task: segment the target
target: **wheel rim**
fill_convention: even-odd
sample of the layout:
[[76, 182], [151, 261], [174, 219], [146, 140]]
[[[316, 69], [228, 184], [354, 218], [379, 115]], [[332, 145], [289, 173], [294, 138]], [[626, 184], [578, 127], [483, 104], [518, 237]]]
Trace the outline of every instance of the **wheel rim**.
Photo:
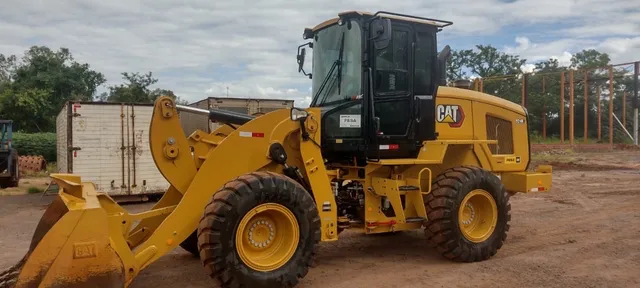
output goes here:
[[489, 238], [495, 229], [497, 221], [497, 206], [493, 197], [485, 190], [478, 189], [472, 191], [465, 196], [461, 203], [458, 214], [458, 221], [460, 229], [466, 239], [472, 242], [477, 243], [484, 241]]
[[295, 252], [298, 245], [299, 237], [299, 227], [295, 215], [287, 208], [282, 205], [274, 203], [266, 203], [255, 207], [244, 216], [241, 221], [236, 232], [236, 248], [240, 257], [245, 264], [256, 271], [268, 272], [280, 268], [290, 260]]

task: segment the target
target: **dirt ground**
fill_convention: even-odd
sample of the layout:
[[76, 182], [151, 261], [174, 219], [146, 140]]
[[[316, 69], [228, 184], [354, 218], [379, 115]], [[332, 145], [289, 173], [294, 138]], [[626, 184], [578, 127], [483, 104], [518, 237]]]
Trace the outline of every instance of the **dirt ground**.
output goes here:
[[[3, 189], [0, 189], [0, 196], [6, 196], [17, 195], [21, 194], [30, 193], [29, 190], [31, 190], [31, 193], [38, 193], [46, 190], [49, 185], [50, 179], [45, 177], [32, 177], [28, 178], [20, 178], [18, 187], [11, 187]], [[0, 201], [0, 206], [5, 201]]]
[[[467, 264], [453, 263], [440, 257], [435, 251], [427, 247], [425, 238], [420, 231], [383, 236], [364, 236], [355, 231], [345, 231], [338, 242], [322, 244], [314, 267], [302, 281], [300, 287], [480, 287], [640, 287], [640, 193], [640, 152], [625, 151], [610, 153], [544, 153], [536, 157], [536, 163], [551, 163], [554, 167], [553, 187], [550, 192], [513, 196], [511, 229], [506, 243], [494, 258], [484, 262]], [[0, 197], [0, 270], [12, 265], [24, 255], [38, 220], [53, 196], [26, 195]], [[146, 269], [134, 281], [131, 287], [211, 287], [211, 282], [205, 273], [199, 260], [178, 247]], [[149, 207], [152, 203], [126, 205], [130, 210], [141, 210]]]

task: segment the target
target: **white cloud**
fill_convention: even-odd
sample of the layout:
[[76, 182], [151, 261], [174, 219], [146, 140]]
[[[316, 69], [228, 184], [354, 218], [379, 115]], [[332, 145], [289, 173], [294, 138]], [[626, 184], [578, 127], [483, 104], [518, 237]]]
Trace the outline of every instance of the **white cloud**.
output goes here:
[[551, 59], [558, 59], [560, 66], [567, 66], [571, 64], [571, 59], [572, 55], [584, 49], [595, 49], [601, 52], [606, 53], [610, 56], [612, 64], [617, 64], [640, 60], [640, 36], [631, 38], [607, 38], [601, 41], [597, 40], [578, 38], [570, 38], [557, 40], [548, 42], [534, 43], [527, 37], [516, 37], [514, 41], [518, 45], [514, 46], [506, 46], [502, 49], [505, 53], [516, 54], [527, 60], [528, 64]]
[[535, 67], [535, 65], [530, 63], [527, 63], [523, 65], [519, 68], [525, 73], [530, 73], [534, 71]]
[[[516, 1], [484, 0], [423, 1], [413, 0], [390, 2], [385, 0], [267, 1], [212, 1], [198, 0], [183, 2], [164, 0], [127, 1], [123, 0], [69, 0], [47, 1], [25, 0], [4, 0], [0, 12], [0, 54], [20, 54], [31, 45], [46, 45], [54, 49], [61, 47], [70, 48], [76, 59], [88, 63], [95, 69], [104, 73], [111, 85], [121, 82], [120, 72], [153, 72], [159, 79], [158, 87], [170, 89], [191, 102], [208, 96], [225, 95], [228, 86], [230, 96], [296, 99], [296, 107], [310, 104], [310, 80], [297, 72], [295, 57], [297, 46], [304, 42], [301, 36], [304, 28], [314, 26], [326, 19], [336, 17], [342, 10], [388, 11], [446, 19], [454, 22], [453, 26], [445, 28], [442, 43], [454, 39], [463, 43], [466, 36], [483, 36], [490, 40], [507, 27], [534, 27], [538, 24], [549, 24], [553, 29], [536, 32], [546, 35], [565, 36], [558, 40], [531, 41], [529, 37], [518, 37], [514, 45], [503, 49], [512, 53], [519, 53], [531, 61], [543, 60], [553, 56], [565, 61], [571, 54], [585, 46], [597, 47], [611, 53], [614, 59], [630, 59], [638, 54], [638, 30], [640, 1], [634, 0], [615, 1], [615, 5], [605, 0], [564, 1], [552, 0], [520, 0]], [[602, 44], [589, 37], [604, 37]], [[310, 52], [306, 63], [310, 63]], [[305, 65], [308, 72], [311, 66]]]
[[558, 59], [561, 65], [569, 65], [572, 53], [569, 52], [583, 49], [587, 45], [594, 43], [593, 41], [581, 39], [561, 39], [544, 43], [533, 43], [529, 38], [518, 36], [514, 41], [519, 45], [513, 46], [505, 46], [502, 50], [506, 53], [519, 55], [522, 58], [527, 59], [528, 62], [536, 62], [551, 59]]
[[595, 37], [603, 35], [612, 35], [631, 36], [638, 35], [640, 28], [640, 23], [634, 23], [628, 22], [626, 23], [604, 23], [595, 25], [575, 27], [568, 29], [564, 31], [570, 35], [581, 38], [586, 37]]
[[[548, 1], [544, 0], [533, 7], [531, 1], [517, 1], [512, 4], [521, 8], [529, 7], [528, 12], [520, 14], [525, 19], [532, 17], [540, 21], [548, 20], [552, 22], [558, 22], [557, 29], [546, 31], [534, 31], [543, 41], [531, 41], [529, 37], [516, 36], [514, 40], [515, 46], [505, 46], [503, 50], [507, 53], [517, 54], [532, 63], [549, 59], [558, 59], [561, 66], [569, 66], [572, 55], [584, 49], [595, 49], [609, 54], [613, 64], [640, 60], [640, 34], [640, 1], [617, 1], [614, 6], [608, 0], [555, 1]], [[547, 40], [551, 37], [556, 39]]]
[[566, 51], [565, 51], [559, 56], [551, 56], [548, 58], [558, 60], [559, 65], [562, 66], [567, 66], [571, 65], [571, 60], [573, 56], [572, 54]]
[[610, 38], [606, 39], [594, 48], [600, 51], [606, 52], [612, 57], [612, 62], [617, 63], [621, 63], [640, 60], [640, 36], [630, 38]]
[[295, 105], [298, 107], [307, 107], [310, 103], [310, 97], [306, 96], [300, 91], [294, 88], [282, 89], [271, 87], [263, 87], [258, 84], [252, 85], [243, 81], [238, 82], [218, 82], [210, 84], [212, 86], [203, 93], [203, 97], [245, 97], [248, 95], [253, 98], [272, 99], [278, 99], [295, 100]]

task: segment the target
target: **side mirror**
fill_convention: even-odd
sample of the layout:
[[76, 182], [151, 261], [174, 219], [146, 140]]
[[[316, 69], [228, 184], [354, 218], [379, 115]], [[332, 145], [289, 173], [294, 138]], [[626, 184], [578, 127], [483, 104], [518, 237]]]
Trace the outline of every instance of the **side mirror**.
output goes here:
[[371, 22], [371, 30], [373, 34], [372, 38], [374, 41], [374, 45], [376, 49], [382, 49], [386, 48], [389, 44], [391, 38], [392, 32], [391, 20], [387, 19], [377, 18]]
[[308, 116], [308, 112], [305, 110], [298, 108], [293, 107], [290, 111], [290, 120], [295, 121], [303, 119], [307, 117]]
[[305, 60], [306, 52], [306, 48], [303, 47], [308, 45], [308, 46], [312, 48], [313, 48], [313, 46], [312, 42], [308, 42], [308, 43], [303, 44], [298, 47], [297, 61], [298, 65], [298, 73], [302, 72], [305, 76], [308, 76], [311, 80], [312, 76], [311, 73], [306, 73], [303, 68]]
[[301, 48], [301, 49], [298, 55], [297, 54], [298, 72], [300, 72], [302, 71], [305, 60], [306, 52], [306, 48]]
[[451, 50], [449, 45], [446, 45], [440, 53], [438, 54], [437, 59], [437, 84], [441, 86], [445, 86], [446, 84], [447, 78], [446, 80], [447, 63], [451, 56]]

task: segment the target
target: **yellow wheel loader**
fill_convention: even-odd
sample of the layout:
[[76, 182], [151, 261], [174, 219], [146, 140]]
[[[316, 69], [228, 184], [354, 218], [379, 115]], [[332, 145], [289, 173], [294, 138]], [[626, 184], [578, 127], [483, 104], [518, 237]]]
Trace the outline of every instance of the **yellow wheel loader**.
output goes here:
[[[22, 261], [0, 274], [0, 283], [10, 287], [127, 287], [143, 269], [180, 245], [200, 258], [207, 274], [222, 287], [293, 287], [307, 274], [320, 242], [337, 241], [342, 230], [353, 228], [368, 234], [423, 229], [428, 243], [446, 258], [462, 262], [484, 261], [497, 253], [508, 235], [510, 217], [509, 195], [520, 192], [548, 191], [551, 186], [551, 168], [543, 165], [529, 171], [530, 155], [527, 110], [517, 104], [475, 91], [446, 86], [445, 73], [449, 48], [437, 53], [436, 33], [451, 22], [386, 12], [346, 12], [311, 29], [305, 29], [303, 36], [311, 41], [298, 47], [298, 70], [312, 79], [313, 100], [309, 108], [280, 109], [257, 117], [219, 110], [211, 111], [176, 105], [169, 96], [156, 99], [150, 127], [150, 150], [157, 167], [172, 186], [148, 212], [129, 213], [107, 195], [96, 192], [93, 183], [82, 182], [79, 175], [52, 174], [61, 189], [36, 228], [30, 248]], [[210, 120], [225, 124], [209, 134], [197, 130], [185, 139], [178, 114], [182, 109], [209, 114]], [[303, 70], [306, 45], [313, 49], [311, 74]]]

